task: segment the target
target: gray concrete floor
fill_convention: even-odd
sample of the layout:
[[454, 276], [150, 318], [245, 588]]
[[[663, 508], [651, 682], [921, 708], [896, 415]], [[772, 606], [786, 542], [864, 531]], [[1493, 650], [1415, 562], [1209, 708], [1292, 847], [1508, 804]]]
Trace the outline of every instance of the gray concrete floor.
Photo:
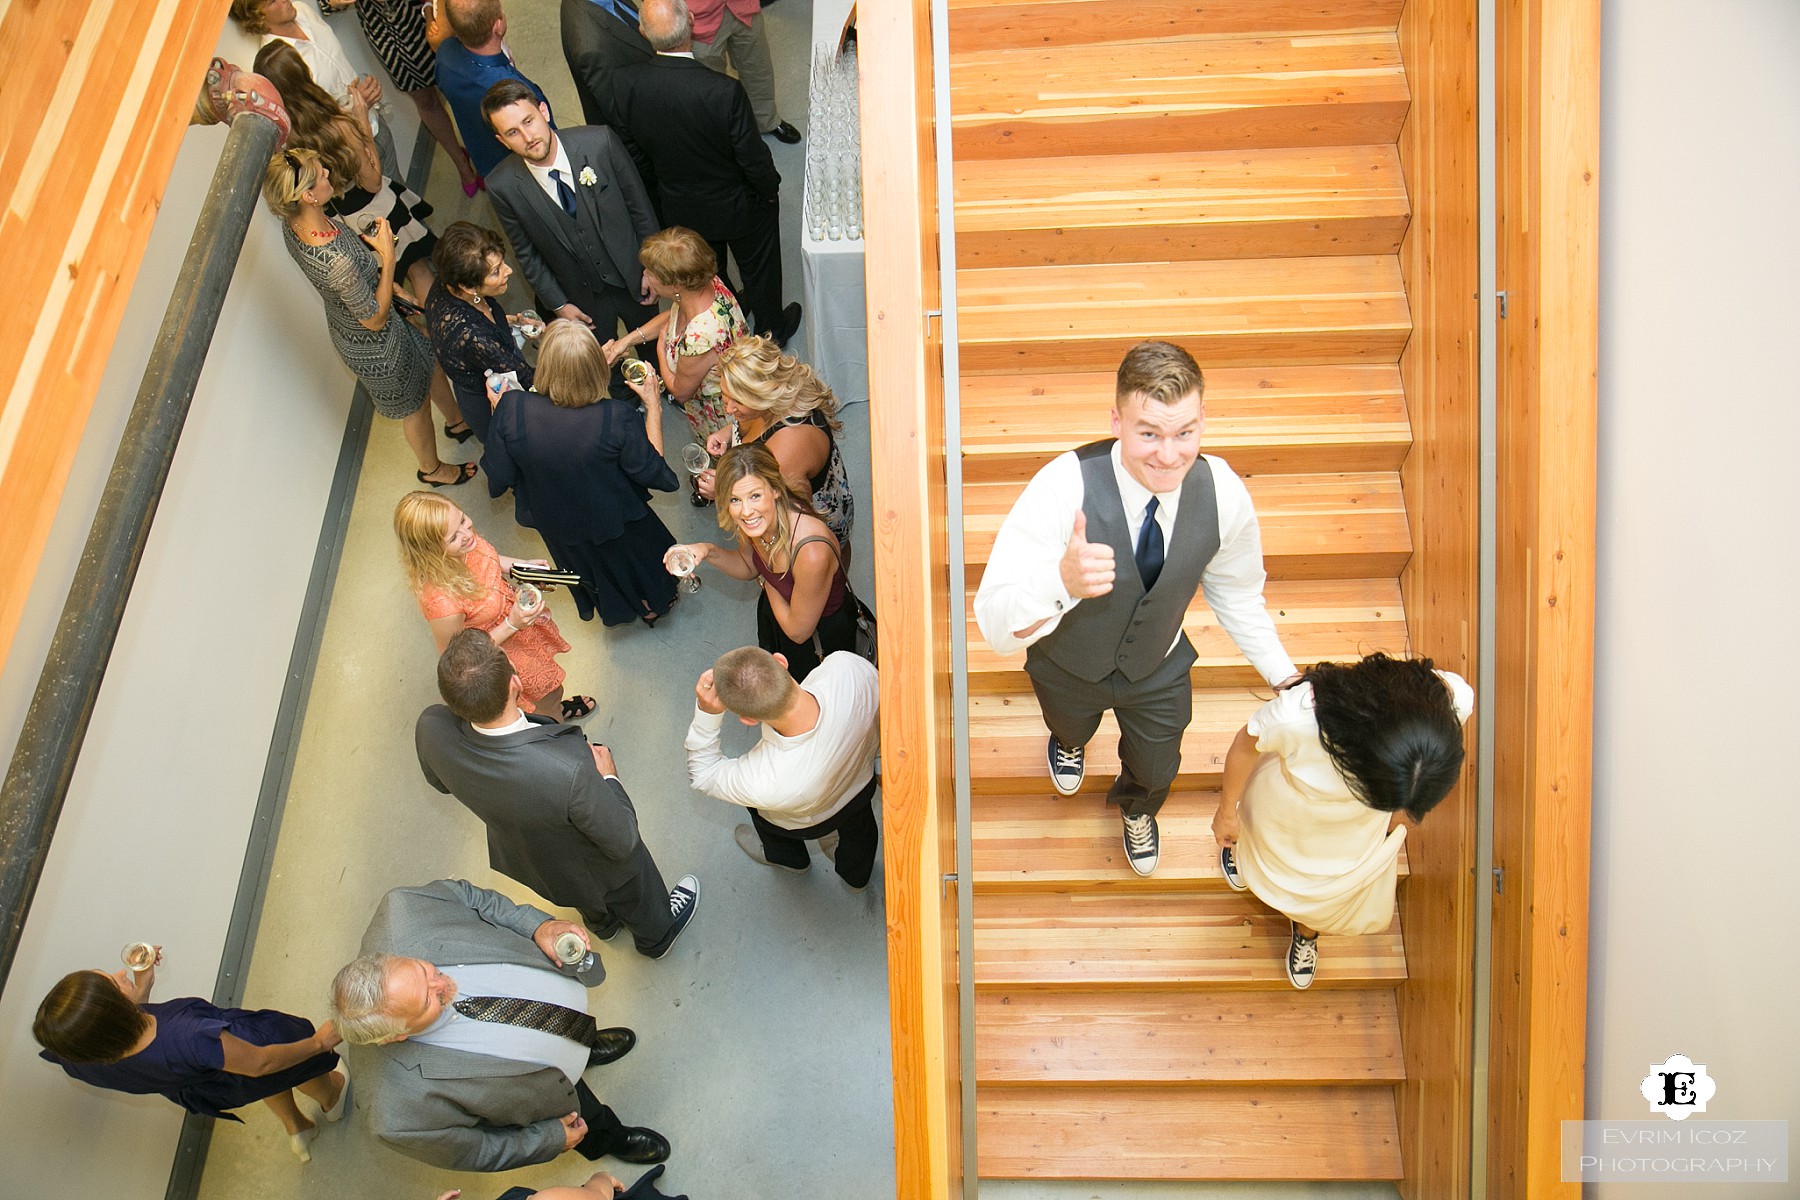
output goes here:
[[[565, 595], [551, 606], [573, 650], [563, 658], [571, 688], [600, 698], [588, 735], [613, 747], [648, 843], [668, 878], [695, 872], [703, 888], [695, 921], [667, 959], [650, 963], [619, 940], [605, 948], [609, 979], [591, 997], [600, 1023], [635, 1027], [641, 1042], [628, 1058], [588, 1073], [588, 1083], [630, 1123], [653, 1126], [673, 1142], [665, 1190], [699, 1197], [882, 1197], [894, 1194], [883, 877], [860, 896], [847, 891], [823, 862], [805, 877], [753, 865], [731, 839], [741, 811], [689, 791], [681, 742], [692, 710], [692, 681], [724, 649], [754, 641], [754, 588], [713, 575], [657, 628], [606, 629], [578, 621]], [[322, 1017], [329, 978], [353, 956], [374, 904], [390, 886], [456, 875], [541, 905], [527, 889], [488, 870], [480, 822], [423, 783], [412, 751], [412, 721], [435, 697], [433, 644], [398, 570], [390, 524], [394, 502], [417, 484], [397, 423], [375, 421], [330, 608], [244, 1001]], [[512, 1187], [579, 1182], [593, 1169], [578, 1157], [487, 1178], [443, 1172], [390, 1152], [355, 1122], [323, 1130], [305, 1167], [291, 1157], [274, 1118], [254, 1110], [243, 1125], [218, 1123], [201, 1187], [204, 1200], [383, 1197], [427, 1200], [454, 1186], [478, 1200]], [[512, 0], [510, 41], [520, 65], [545, 88], [565, 125], [579, 121], [579, 108], [559, 47], [553, 0]], [[809, 0], [784, 0], [767, 13], [783, 115], [804, 130]], [[489, 501], [482, 479], [448, 493], [503, 553], [542, 554], [537, 536], [514, 524], [510, 500]], [[783, 216], [789, 298], [798, 298], [799, 194], [804, 148], [770, 142], [784, 177]], [[441, 155], [428, 188], [437, 227], [464, 216], [495, 226], [484, 197], [465, 201]], [[681, 540], [721, 537], [712, 516], [678, 496], [658, 498], [657, 511]], [[854, 488], [868, 494], [867, 420], [861, 407], [847, 411], [844, 444]], [[856, 585], [872, 592], [867, 524], [856, 529]], [[599, 1164], [630, 1182], [643, 1170], [605, 1159]]]

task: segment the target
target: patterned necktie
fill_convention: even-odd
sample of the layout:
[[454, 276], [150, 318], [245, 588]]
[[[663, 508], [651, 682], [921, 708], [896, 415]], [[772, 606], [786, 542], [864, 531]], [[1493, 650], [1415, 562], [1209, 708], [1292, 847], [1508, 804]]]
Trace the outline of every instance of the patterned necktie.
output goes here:
[[1158, 501], [1153, 495], [1147, 506], [1134, 557], [1146, 593], [1153, 588], [1163, 566], [1165, 556], [1163, 535], [1157, 519]]
[[456, 1000], [452, 1006], [459, 1014], [472, 1019], [510, 1025], [553, 1034], [590, 1048], [595, 1044], [596, 1020], [587, 1013], [552, 1003], [508, 997], [477, 996]]
[[549, 172], [556, 185], [558, 196], [562, 207], [567, 214], [572, 217], [576, 215], [575, 193], [572, 187], [564, 177], [560, 168], [554, 168]]

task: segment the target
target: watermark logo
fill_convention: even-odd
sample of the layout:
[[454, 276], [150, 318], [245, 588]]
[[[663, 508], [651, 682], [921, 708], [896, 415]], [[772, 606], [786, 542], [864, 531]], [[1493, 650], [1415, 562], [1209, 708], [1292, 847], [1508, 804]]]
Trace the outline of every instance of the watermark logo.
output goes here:
[[1650, 1073], [1641, 1082], [1640, 1091], [1653, 1111], [1662, 1113], [1673, 1120], [1681, 1121], [1696, 1113], [1704, 1113], [1718, 1086], [1709, 1075], [1705, 1066], [1693, 1063], [1686, 1055], [1673, 1054], [1663, 1064], [1650, 1066]]

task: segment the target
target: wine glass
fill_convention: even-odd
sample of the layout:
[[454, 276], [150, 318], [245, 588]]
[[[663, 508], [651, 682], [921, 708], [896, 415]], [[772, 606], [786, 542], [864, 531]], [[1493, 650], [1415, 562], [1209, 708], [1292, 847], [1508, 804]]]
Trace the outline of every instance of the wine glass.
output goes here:
[[690, 442], [683, 447], [682, 457], [685, 469], [691, 474], [697, 477], [712, 467], [712, 460], [704, 446], [698, 443]]
[[148, 942], [136, 941], [125, 945], [121, 953], [121, 961], [136, 975], [151, 969], [161, 957], [156, 946]]
[[692, 550], [685, 546], [678, 545], [670, 551], [667, 560], [667, 566], [670, 572], [678, 578], [681, 590], [688, 593], [698, 592], [702, 583], [696, 572], [699, 560]]

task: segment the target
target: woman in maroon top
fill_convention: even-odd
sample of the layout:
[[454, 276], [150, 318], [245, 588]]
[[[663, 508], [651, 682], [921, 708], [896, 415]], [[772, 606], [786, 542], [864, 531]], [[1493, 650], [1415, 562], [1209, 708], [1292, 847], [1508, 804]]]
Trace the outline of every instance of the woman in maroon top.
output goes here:
[[856, 649], [856, 607], [847, 601], [848, 585], [841, 566], [838, 542], [807, 499], [786, 480], [774, 455], [763, 445], [743, 445], [729, 450], [717, 463], [715, 483], [719, 525], [735, 535], [736, 545], [728, 547], [705, 543], [674, 546], [664, 555], [665, 566], [684, 549], [733, 578], [759, 580], [762, 590], [758, 605], [758, 645], [769, 652], [785, 654], [791, 675], [799, 682], [830, 652]]

